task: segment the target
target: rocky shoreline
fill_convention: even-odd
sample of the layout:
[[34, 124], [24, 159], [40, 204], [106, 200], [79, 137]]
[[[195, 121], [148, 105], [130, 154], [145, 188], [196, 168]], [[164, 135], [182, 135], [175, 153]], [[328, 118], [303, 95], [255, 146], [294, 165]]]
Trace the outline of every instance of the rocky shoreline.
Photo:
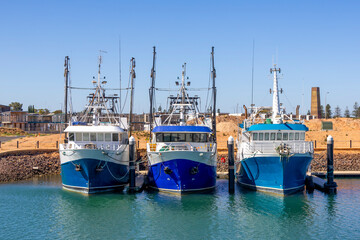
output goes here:
[[[43, 175], [60, 174], [60, 166], [59, 153], [52, 151], [45, 152], [35, 151], [23, 151], [19, 152], [8, 153], [0, 155], [0, 182], [6, 182], [24, 180], [36, 176]], [[360, 153], [336, 153], [334, 156], [334, 167], [335, 171], [360, 171]], [[315, 154], [311, 165], [311, 169], [313, 172], [326, 171], [326, 153]], [[217, 172], [228, 172], [228, 164], [227, 153], [219, 153], [218, 155]], [[146, 170], [147, 166], [146, 157], [144, 157], [143, 161], [140, 165], [140, 170]], [[140, 151], [139, 155], [144, 156], [145, 151]], [[220, 160], [224, 158], [224, 163]]]
[[4, 182], [17, 181], [28, 179], [35, 176], [56, 174], [60, 174], [60, 161], [58, 152], [45, 152], [39, 153], [39, 151], [22, 151], [20, 152], [2, 154], [0, 157], [0, 182]]

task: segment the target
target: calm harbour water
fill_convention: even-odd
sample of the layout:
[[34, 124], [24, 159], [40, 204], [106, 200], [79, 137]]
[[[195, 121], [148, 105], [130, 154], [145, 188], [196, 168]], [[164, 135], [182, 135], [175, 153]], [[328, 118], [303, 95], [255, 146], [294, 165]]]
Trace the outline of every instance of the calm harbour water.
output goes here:
[[60, 176], [36, 178], [22, 182], [0, 185], [0, 239], [323, 239], [327, 238], [336, 239], [360, 239], [360, 179], [335, 179], [339, 186], [337, 196], [328, 196], [316, 190], [313, 194], [302, 193], [285, 197], [244, 190], [237, 186], [235, 195], [229, 195], [227, 191], [227, 180], [218, 180], [217, 189], [213, 193], [179, 196], [153, 192], [145, 192], [134, 195], [123, 193], [116, 193], [87, 196], [62, 190]]

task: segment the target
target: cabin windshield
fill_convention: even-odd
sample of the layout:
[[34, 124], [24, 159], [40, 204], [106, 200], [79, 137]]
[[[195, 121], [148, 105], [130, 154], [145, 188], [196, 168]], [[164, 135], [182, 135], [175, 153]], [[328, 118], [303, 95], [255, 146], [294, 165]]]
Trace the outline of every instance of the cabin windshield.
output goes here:
[[156, 142], [209, 142], [209, 134], [205, 133], [156, 133]]

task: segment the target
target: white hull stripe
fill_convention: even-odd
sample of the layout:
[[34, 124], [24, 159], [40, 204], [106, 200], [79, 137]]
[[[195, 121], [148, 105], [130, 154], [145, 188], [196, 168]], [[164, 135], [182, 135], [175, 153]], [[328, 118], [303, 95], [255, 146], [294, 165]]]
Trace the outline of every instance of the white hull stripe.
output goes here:
[[86, 187], [74, 186], [63, 184], [63, 187], [67, 188], [78, 189], [90, 190], [91, 189], [101, 189], [112, 188], [124, 186], [126, 184], [118, 185], [107, 186], [101, 187], [90, 187], [92, 188]]
[[209, 190], [215, 188], [215, 186], [211, 187], [196, 189], [192, 189], [180, 190], [168, 189], [162, 188], [158, 188], [151, 186], [150, 186], [151, 188], [164, 192], [171, 192], [176, 193], [187, 192], [191, 192], [200, 191]]
[[268, 187], [257, 186], [255, 185], [243, 183], [238, 181], [239, 184], [248, 186], [258, 189], [269, 190], [273, 190], [277, 191], [282, 192], [290, 190], [294, 190], [296, 189], [303, 188], [305, 185], [304, 184], [300, 186], [296, 187], [283, 189]]

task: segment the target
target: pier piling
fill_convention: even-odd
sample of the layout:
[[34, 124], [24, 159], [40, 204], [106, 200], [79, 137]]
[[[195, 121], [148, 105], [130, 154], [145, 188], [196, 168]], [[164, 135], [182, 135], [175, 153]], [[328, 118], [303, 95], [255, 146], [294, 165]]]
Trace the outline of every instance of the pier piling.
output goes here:
[[229, 193], [232, 194], [234, 193], [234, 177], [235, 179], [234, 172], [234, 139], [231, 135], [228, 139], [227, 145], [228, 147], [228, 164], [229, 182]]
[[129, 184], [129, 192], [131, 193], [135, 193], [136, 189], [135, 174], [135, 160], [134, 153], [135, 143], [135, 139], [132, 135], [129, 139]]
[[333, 159], [333, 155], [334, 141], [332, 136], [330, 134], [327, 138], [327, 181], [324, 185], [325, 191], [328, 193], [336, 193], [337, 184], [334, 181], [334, 174]]

